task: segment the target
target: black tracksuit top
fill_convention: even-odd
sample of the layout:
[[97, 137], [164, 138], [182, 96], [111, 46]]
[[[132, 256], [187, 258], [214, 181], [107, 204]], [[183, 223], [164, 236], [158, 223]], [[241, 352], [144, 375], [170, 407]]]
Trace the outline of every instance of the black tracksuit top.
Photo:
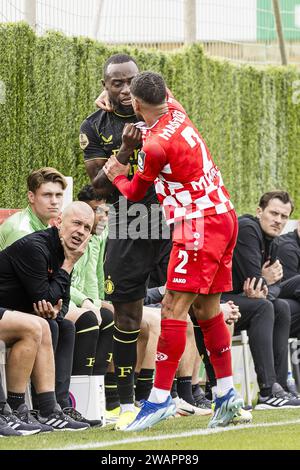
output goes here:
[[46, 230], [38, 231], [28, 235], [15, 242], [0, 253], [0, 307], [29, 313], [33, 313], [33, 303], [43, 300], [49, 301], [53, 306], [56, 305], [59, 299], [63, 299], [63, 305], [58, 317], [58, 319], [64, 317], [67, 312], [70, 298], [70, 288], [71, 276], [64, 270], [61, 267], [64, 261], [64, 252], [59, 237], [58, 230], [55, 226]]
[[259, 223], [259, 220], [251, 215], [244, 215], [238, 218], [239, 228], [237, 243], [233, 255], [233, 266], [232, 270], [233, 278], [233, 289], [232, 293], [238, 294], [243, 292], [243, 284], [246, 279], [255, 277], [257, 280], [262, 277], [262, 267], [265, 262], [270, 259], [272, 263], [277, 258], [277, 241], [278, 237], [272, 239], [263, 232]]

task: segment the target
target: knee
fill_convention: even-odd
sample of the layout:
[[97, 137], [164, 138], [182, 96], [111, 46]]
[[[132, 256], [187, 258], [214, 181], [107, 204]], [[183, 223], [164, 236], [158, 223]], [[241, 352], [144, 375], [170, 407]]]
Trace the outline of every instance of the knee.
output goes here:
[[102, 320], [100, 329], [102, 330], [110, 325], [114, 324], [113, 323], [113, 312], [107, 308], [103, 307], [102, 307], [100, 311], [101, 318]]
[[50, 347], [52, 347], [52, 337], [51, 330], [49, 324], [46, 319], [40, 318], [40, 325], [42, 333], [42, 343], [44, 346], [46, 345]]
[[33, 317], [29, 319], [31, 320], [29, 321], [28, 321], [24, 330], [24, 335], [30, 338], [30, 340], [37, 344], [39, 346], [42, 341], [42, 336], [43, 332], [41, 322], [38, 320], [43, 320], [35, 317]]
[[126, 331], [130, 332], [135, 331], [140, 329], [142, 316], [142, 309], [139, 311], [128, 309], [128, 310], [122, 306], [122, 308], [115, 308], [115, 312], [114, 316], [115, 326], [122, 331]]
[[272, 322], [274, 322], [275, 316], [274, 306], [272, 302], [266, 299], [260, 299], [256, 302], [258, 302], [258, 306], [256, 311], [257, 313], [257, 317], [263, 319], [261, 320], [266, 321], [268, 320]]
[[63, 321], [59, 322], [59, 329], [65, 331], [65, 332], [74, 333], [75, 331], [75, 327], [73, 322], [72, 321], [65, 318], [64, 317]]
[[148, 342], [148, 341], [150, 334], [150, 327], [148, 321], [143, 318], [141, 322], [139, 337], [139, 341]]
[[[75, 328], [76, 332], [77, 332], [88, 329], [89, 328], [93, 328], [98, 326], [98, 319], [96, 315], [93, 311], [86, 311], [76, 320], [75, 324]], [[69, 326], [66, 327], [69, 329]], [[67, 321], [68, 323], [68, 320], [64, 320]], [[73, 326], [73, 324], [71, 321], [70, 324], [71, 322]]]

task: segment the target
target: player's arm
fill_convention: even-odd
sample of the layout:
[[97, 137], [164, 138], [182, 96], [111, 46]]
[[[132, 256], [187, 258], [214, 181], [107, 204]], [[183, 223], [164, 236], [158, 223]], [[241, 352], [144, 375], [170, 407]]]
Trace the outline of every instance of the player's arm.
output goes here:
[[[112, 193], [114, 187], [108, 179], [103, 169], [108, 157], [99, 143], [99, 140], [96, 135], [89, 122], [85, 121], [81, 127], [81, 147], [84, 151], [85, 163], [85, 167], [93, 186], [101, 197], [106, 198]], [[141, 144], [141, 132], [132, 124], [125, 126], [124, 130], [128, 127], [126, 134], [123, 138], [122, 144], [116, 157], [121, 164], [127, 165], [132, 154], [135, 148]]]
[[138, 170], [131, 181], [127, 180], [128, 167], [121, 165], [115, 157], [111, 157], [104, 166], [104, 171], [109, 179], [126, 198], [134, 202], [141, 200], [145, 195], [147, 191], [159, 174], [166, 163], [166, 157], [163, 149], [157, 144], [152, 144], [150, 147], [144, 146], [141, 153]]
[[107, 155], [99, 140], [99, 137], [91, 124], [88, 120], [85, 120], [80, 127], [80, 146], [84, 153], [84, 161], [86, 170], [92, 184], [97, 191], [97, 192], [101, 197], [106, 198], [111, 194], [114, 188], [107, 178], [102, 169], [110, 155]]

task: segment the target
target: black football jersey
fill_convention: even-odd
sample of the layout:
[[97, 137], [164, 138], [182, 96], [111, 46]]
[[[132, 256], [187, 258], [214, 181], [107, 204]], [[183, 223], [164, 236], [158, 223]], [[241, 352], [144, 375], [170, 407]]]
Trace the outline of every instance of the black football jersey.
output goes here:
[[[138, 121], [134, 114], [127, 116], [120, 115], [114, 112], [109, 112], [102, 110], [98, 110], [85, 119], [80, 129], [80, 146], [84, 153], [84, 157], [85, 161], [102, 158], [106, 160], [111, 156], [117, 154], [122, 143], [122, 135], [123, 129], [126, 123], [134, 123]], [[128, 178], [132, 179], [138, 167], [138, 155], [140, 151], [140, 147], [135, 149], [129, 159], [130, 167]], [[155, 192], [154, 184], [149, 189], [144, 199], [139, 202], [144, 204], [148, 207], [153, 203], [158, 204]], [[121, 195], [116, 188], [108, 200], [109, 203], [116, 205]], [[135, 204], [128, 200], [128, 206]]]

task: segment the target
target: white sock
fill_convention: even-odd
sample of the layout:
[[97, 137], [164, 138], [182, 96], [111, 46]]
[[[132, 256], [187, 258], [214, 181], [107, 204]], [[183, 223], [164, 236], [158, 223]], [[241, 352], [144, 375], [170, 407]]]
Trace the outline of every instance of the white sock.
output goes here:
[[170, 391], [161, 389], [154, 387], [152, 389], [149, 397], [148, 400], [149, 401], [153, 403], [161, 403], [165, 402], [170, 394]]
[[234, 378], [232, 376], [224, 377], [224, 378], [217, 379], [217, 396], [221, 396], [226, 395], [227, 392], [232, 388], [234, 388], [233, 379]]
[[211, 390], [212, 394], [212, 400], [214, 401], [217, 395], [217, 386], [213, 386]]
[[134, 413], [135, 409], [134, 404], [120, 404], [120, 414], [128, 411], [133, 411]]

